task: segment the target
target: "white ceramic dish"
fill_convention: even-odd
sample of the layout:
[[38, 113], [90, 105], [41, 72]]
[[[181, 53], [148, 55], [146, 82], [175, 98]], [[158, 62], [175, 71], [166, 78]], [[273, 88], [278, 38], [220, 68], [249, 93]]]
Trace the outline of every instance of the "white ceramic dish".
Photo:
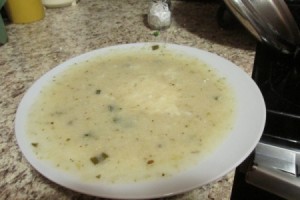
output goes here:
[[229, 61], [214, 54], [194, 48], [171, 44], [159, 44], [164, 46], [169, 49], [199, 58], [218, 71], [221, 75], [226, 77], [229, 82], [233, 87], [237, 97], [237, 118], [233, 129], [227, 138], [214, 152], [189, 170], [172, 177], [153, 181], [124, 184], [85, 183], [76, 177], [68, 175], [52, 167], [37, 159], [27, 138], [25, 132], [25, 119], [29, 109], [42, 88], [52, 77], [69, 68], [73, 63], [83, 61], [95, 56], [100, 56], [112, 51], [121, 50], [132, 48], [138, 48], [151, 47], [154, 43], [137, 43], [108, 47], [90, 52], [71, 59], [51, 70], [34, 83], [31, 88], [27, 91], [20, 104], [17, 111], [15, 123], [15, 130], [17, 141], [23, 154], [36, 170], [49, 179], [63, 186], [79, 192], [101, 197], [124, 199], [139, 199], [163, 197], [185, 192], [204, 185], [220, 178], [232, 170], [238, 165], [253, 151], [261, 136], [265, 124], [266, 110], [262, 94], [250, 76], [238, 67]]
[[77, 0], [42, 0], [43, 5], [47, 7], [48, 8], [56, 8], [69, 6], [74, 5], [76, 4]]

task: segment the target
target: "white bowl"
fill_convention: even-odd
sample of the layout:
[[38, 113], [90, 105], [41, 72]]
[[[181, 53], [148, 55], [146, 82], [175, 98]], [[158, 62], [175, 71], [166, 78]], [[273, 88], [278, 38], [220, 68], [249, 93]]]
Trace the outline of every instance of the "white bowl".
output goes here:
[[95, 56], [99, 56], [115, 50], [133, 48], [140, 48], [152, 46], [153, 43], [138, 43], [136, 44], [128, 44], [109, 47], [96, 50], [71, 59], [61, 64], [50, 71], [33, 84], [31, 88], [27, 91], [20, 104], [17, 111], [15, 123], [15, 130], [17, 141], [24, 155], [34, 168], [46, 177], [54, 182], [63, 186], [79, 192], [101, 197], [124, 199], [138, 199], [163, 197], [185, 192], [204, 185], [220, 178], [228, 173], [241, 163], [254, 149], [261, 137], [265, 122], [266, 110], [263, 98], [261, 93], [257, 86], [250, 76], [241, 69], [229, 61], [214, 54], [198, 49], [180, 45], [155, 43], [156, 44], [163, 45], [168, 49], [196, 57], [208, 64], [213, 68], [221, 75], [227, 78], [236, 93], [237, 105], [237, 115], [233, 130], [231, 131], [229, 135], [215, 151], [200, 162], [188, 170], [169, 178], [128, 184], [116, 184], [90, 183], [84, 182], [78, 178], [67, 174], [52, 167], [37, 159], [27, 138], [25, 133], [26, 117], [30, 108], [42, 87], [50, 81], [52, 77], [67, 69], [75, 63], [90, 59]]

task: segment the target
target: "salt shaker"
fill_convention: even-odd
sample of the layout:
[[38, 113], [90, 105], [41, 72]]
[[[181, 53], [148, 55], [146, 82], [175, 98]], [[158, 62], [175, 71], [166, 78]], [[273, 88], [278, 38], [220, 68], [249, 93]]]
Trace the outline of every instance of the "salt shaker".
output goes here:
[[151, 28], [157, 30], [165, 29], [169, 27], [171, 23], [171, 0], [151, 0], [150, 3], [148, 15], [148, 23], [150, 27]]

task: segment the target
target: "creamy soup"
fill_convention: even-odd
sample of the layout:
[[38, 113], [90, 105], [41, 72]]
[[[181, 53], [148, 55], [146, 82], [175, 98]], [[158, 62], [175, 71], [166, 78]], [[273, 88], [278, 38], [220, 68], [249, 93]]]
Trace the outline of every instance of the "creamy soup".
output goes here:
[[192, 57], [167, 50], [160, 46], [153, 46], [149, 49], [121, 51], [99, 56], [80, 63], [75, 64], [62, 73], [53, 78], [51, 82], [43, 88], [31, 109], [28, 118], [28, 125], [26, 131], [33, 150], [37, 157], [59, 169], [76, 176], [85, 181], [98, 181], [110, 183], [116, 183], [133, 182], [170, 177], [181, 171], [188, 169], [215, 150], [226, 137], [233, 126], [235, 109], [235, 96], [227, 80], [201, 61]]

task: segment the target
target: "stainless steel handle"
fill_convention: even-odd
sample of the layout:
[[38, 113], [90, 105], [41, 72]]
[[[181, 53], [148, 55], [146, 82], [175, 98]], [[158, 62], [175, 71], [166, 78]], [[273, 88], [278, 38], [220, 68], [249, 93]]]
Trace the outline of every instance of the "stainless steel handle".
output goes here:
[[264, 190], [268, 191], [272, 193], [287, 199], [299, 199], [300, 195], [300, 179], [299, 175], [300, 161], [300, 152], [296, 150], [273, 145], [268, 143], [260, 142], [257, 146], [255, 150], [254, 155], [253, 165], [246, 172], [246, 182]]
[[287, 199], [294, 200], [298, 200], [300, 196], [300, 183], [299, 178], [296, 177], [290, 174], [285, 173], [278, 170], [262, 167], [257, 166], [253, 166], [251, 170], [246, 173], [246, 180], [248, 183], [277, 195]]
[[285, 148], [264, 143], [260, 142], [257, 146], [255, 150], [255, 153], [254, 164], [260, 166], [271, 168], [290, 173], [296, 176], [300, 175], [299, 174], [298, 167], [300, 167], [299, 164], [299, 152]]

